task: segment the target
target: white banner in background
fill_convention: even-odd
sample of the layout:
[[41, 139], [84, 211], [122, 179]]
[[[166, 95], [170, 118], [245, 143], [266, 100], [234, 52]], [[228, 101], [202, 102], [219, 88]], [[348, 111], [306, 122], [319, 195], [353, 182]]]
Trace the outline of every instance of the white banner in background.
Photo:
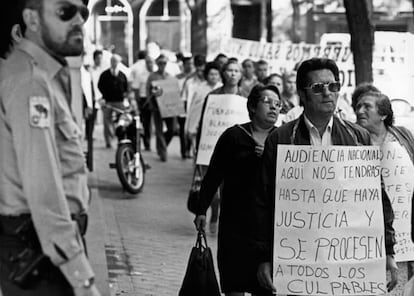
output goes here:
[[[320, 44], [298, 43], [294, 44], [289, 42], [281, 43], [271, 43], [231, 38], [222, 42], [220, 52], [232, 57], [236, 57], [241, 61], [248, 58], [256, 61], [262, 59], [269, 63], [269, 73], [282, 73], [293, 70], [300, 62], [313, 57], [330, 58], [336, 62], [340, 71], [340, 81], [342, 85], [342, 92], [347, 94], [346, 100], [350, 101], [349, 97], [355, 86], [355, 70], [348, 34], [326, 34], [322, 39]], [[374, 84], [392, 99], [405, 99], [414, 107], [414, 70], [412, 66], [414, 62], [414, 35], [409, 33], [389, 32], [375, 32], [375, 46], [373, 54], [373, 68]]]

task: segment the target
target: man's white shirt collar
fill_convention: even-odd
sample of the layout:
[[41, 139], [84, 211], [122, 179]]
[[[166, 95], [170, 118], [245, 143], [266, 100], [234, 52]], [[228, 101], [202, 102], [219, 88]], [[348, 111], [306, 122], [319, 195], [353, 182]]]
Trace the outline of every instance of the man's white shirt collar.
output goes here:
[[327, 125], [322, 137], [320, 135], [318, 130], [313, 124], [307, 117], [305, 114], [304, 117], [305, 124], [309, 131], [311, 145], [321, 146], [325, 146], [332, 145], [332, 132], [333, 120], [333, 116], [332, 116]]

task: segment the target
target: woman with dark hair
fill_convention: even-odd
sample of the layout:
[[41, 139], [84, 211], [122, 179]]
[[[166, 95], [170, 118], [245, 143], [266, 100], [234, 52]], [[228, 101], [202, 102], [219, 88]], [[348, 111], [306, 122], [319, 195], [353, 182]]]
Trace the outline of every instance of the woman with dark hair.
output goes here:
[[220, 137], [216, 145], [206, 174], [202, 182], [200, 193], [200, 203], [198, 212], [195, 220], [196, 228], [204, 231], [206, 223], [206, 212], [218, 188], [222, 183], [221, 208], [218, 231], [218, 264], [222, 292], [227, 296], [242, 296], [246, 292], [256, 292], [258, 286], [255, 274], [256, 267], [252, 258], [252, 251], [253, 211], [253, 207], [256, 194], [254, 189], [260, 175], [261, 159], [265, 141], [268, 135], [273, 129], [278, 116], [281, 105], [279, 90], [275, 86], [258, 84], [252, 90], [248, 97], [247, 106], [250, 122], [236, 125], [227, 129]]

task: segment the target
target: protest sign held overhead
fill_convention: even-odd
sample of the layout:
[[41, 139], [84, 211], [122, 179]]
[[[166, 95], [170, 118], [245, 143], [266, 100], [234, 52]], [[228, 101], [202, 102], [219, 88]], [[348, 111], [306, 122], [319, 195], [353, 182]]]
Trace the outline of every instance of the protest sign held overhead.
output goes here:
[[381, 153], [378, 147], [370, 146], [328, 146], [322, 147], [306, 146], [278, 145], [275, 200], [273, 281], [279, 294], [310, 295], [377, 295], [386, 293], [386, 259], [383, 214], [380, 179], [381, 171], [380, 161]]
[[223, 132], [228, 128], [236, 124], [240, 124], [248, 122], [249, 120], [248, 112], [246, 107], [247, 99], [238, 95], [224, 94], [217, 95], [209, 95], [203, 117], [200, 141], [198, 149], [196, 163], [200, 165], [208, 165], [218, 139]]
[[153, 84], [161, 88], [162, 92], [161, 96], [157, 97], [157, 102], [162, 118], [174, 117], [185, 113], [184, 104], [180, 96], [180, 90], [178, 80], [174, 77], [163, 80], [159, 80], [153, 81]]

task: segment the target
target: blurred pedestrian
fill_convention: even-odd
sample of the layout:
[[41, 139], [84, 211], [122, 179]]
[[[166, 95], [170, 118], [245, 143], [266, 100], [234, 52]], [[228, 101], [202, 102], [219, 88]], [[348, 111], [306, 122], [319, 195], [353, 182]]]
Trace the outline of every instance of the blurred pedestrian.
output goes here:
[[[105, 106], [118, 108], [119, 109], [124, 109], [124, 99], [127, 98], [128, 92], [128, 80], [125, 74], [118, 68], [122, 58], [117, 54], [113, 54], [110, 61], [111, 65], [109, 69], [105, 70], [101, 75], [98, 82], [98, 87], [103, 96], [102, 103]], [[103, 109], [104, 136], [106, 148], [112, 148], [112, 141], [115, 135], [113, 119], [112, 118], [113, 110], [109, 108], [105, 107]]]
[[[248, 96], [241, 90], [239, 86], [242, 74], [241, 71], [241, 67], [239, 63], [233, 60], [228, 62], [222, 67], [221, 72], [221, 79], [223, 83], [222, 87], [216, 89], [209, 93], [204, 102], [203, 106], [199, 125], [199, 129], [197, 133], [197, 151], [202, 131], [204, 110], [205, 110], [210, 95], [218, 95], [231, 94], [238, 95], [244, 97]], [[220, 199], [218, 191], [211, 203], [211, 210], [210, 223], [209, 227], [211, 232], [214, 233], [217, 231]], [[201, 170], [202, 176], [203, 178], [207, 170], [208, 166], [201, 165]]]
[[255, 71], [258, 82], [263, 83], [268, 74], [268, 69], [269, 67], [267, 61], [263, 60], [260, 60], [256, 62], [256, 67]]
[[179, 122], [180, 148], [182, 159], [190, 158], [192, 143], [191, 137], [186, 129], [186, 119], [189, 115], [191, 103], [196, 91], [200, 89], [201, 85], [205, 83], [204, 71], [206, 60], [204, 55], [195, 55], [193, 61], [194, 59], [195, 72], [188, 76], [183, 85], [181, 95], [183, 102], [184, 102], [186, 115], [178, 118]]
[[[196, 155], [196, 139], [197, 131], [200, 127], [198, 125], [201, 117], [202, 107], [207, 96], [210, 92], [222, 86], [220, 75], [220, 70], [218, 65], [214, 62], [208, 62], [205, 66], [200, 67], [200, 71], [203, 67], [203, 80], [199, 83], [192, 83], [191, 84], [189, 80], [184, 90], [184, 100], [186, 101], [187, 111], [187, 116], [186, 129], [185, 131], [188, 136], [190, 142], [189, 146], [193, 149], [193, 155]], [[198, 70], [197, 71], [197, 78], [199, 75]]]
[[263, 84], [266, 85], [275, 85], [278, 89], [280, 94], [281, 93], [283, 92], [283, 76], [277, 73], [272, 73], [264, 79]]
[[254, 63], [251, 59], [247, 59], [242, 62], [243, 74], [240, 86], [245, 93], [250, 93], [251, 90], [258, 82], [257, 78], [255, 74], [255, 67]]
[[82, 145], [81, 132], [74, 119], [70, 106], [71, 99], [69, 70], [64, 58], [70, 56], [79, 56], [83, 51], [83, 38], [82, 27], [89, 14], [86, 5], [88, 1], [71, 0], [66, 3], [56, 0], [25, 0], [20, 8], [19, 15], [23, 17], [26, 28], [23, 38], [15, 46], [0, 69], [0, 138], [0, 162], [2, 166], [0, 173], [0, 274], [0, 286], [3, 294], [8, 296], [35, 295], [100, 295], [94, 283], [94, 274], [85, 253], [84, 236], [86, 231], [87, 211], [90, 198], [87, 186], [87, 174]]
[[281, 93], [282, 97], [283, 104], [282, 111], [284, 114], [286, 113], [291, 109], [299, 105], [300, 102], [299, 97], [297, 94], [296, 87], [296, 72], [286, 72], [283, 76], [283, 92]]
[[[158, 80], [165, 80], [172, 77], [174, 77], [165, 71], [168, 60], [166, 56], [160, 55], [156, 60], [156, 62], [158, 69], [157, 71], [150, 74], [147, 81], [147, 98], [149, 98], [149, 103], [153, 113], [154, 124], [156, 136], [156, 147], [158, 155], [161, 161], [163, 162], [167, 161], [167, 147], [171, 140], [174, 134], [174, 118], [172, 117], [163, 119], [160, 112], [156, 99], [156, 98], [162, 95], [162, 91], [154, 82]], [[164, 134], [164, 123], [166, 127], [166, 131]]]
[[[370, 137], [366, 130], [355, 124], [342, 120], [335, 115], [336, 106], [340, 89], [339, 70], [334, 60], [319, 58], [314, 58], [302, 62], [298, 69], [296, 85], [304, 112], [299, 118], [283, 125], [277, 129], [267, 138], [263, 154], [263, 168], [262, 181], [257, 190], [263, 189], [257, 200], [257, 224], [256, 232], [258, 257], [261, 262], [257, 274], [260, 283], [264, 288], [276, 292], [275, 287], [272, 282], [272, 253], [273, 247], [275, 198], [277, 149], [279, 144], [290, 145], [305, 145], [320, 146], [337, 145], [354, 146], [371, 144]], [[393, 290], [397, 282], [395, 270], [395, 261], [393, 257], [394, 253], [395, 235], [392, 225], [394, 217], [390, 201], [386, 193], [382, 190], [383, 211], [385, 234], [385, 242], [387, 269], [391, 270], [392, 277], [388, 287]]]
[[225, 295], [238, 296], [243, 296], [245, 292], [256, 292], [258, 287], [256, 276], [256, 266], [252, 256], [248, 255], [253, 253], [252, 243], [254, 216], [253, 206], [256, 195], [257, 184], [261, 168], [261, 159], [265, 141], [269, 133], [274, 129], [281, 105], [280, 96], [278, 90], [275, 86], [258, 84], [252, 90], [248, 97], [247, 106], [250, 122], [239, 124], [227, 129], [220, 137], [216, 145], [206, 174], [203, 179], [200, 191], [200, 205], [195, 221], [196, 228], [204, 231], [206, 226], [206, 213], [218, 188], [222, 184], [220, 200], [221, 207], [218, 231], [218, 247], [217, 252], [221, 286], [222, 291]]
[[217, 54], [217, 55], [213, 61], [219, 66], [220, 70], [221, 71], [224, 65], [227, 64], [228, 60], [229, 60], [227, 56], [225, 54], [221, 53]]
[[139, 59], [131, 68], [131, 87], [133, 92], [139, 109], [140, 115], [140, 119], [142, 123], [144, 133], [143, 138], [144, 149], [147, 151], [151, 151], [151, 133], [152, 105], [150, 99], [147, 95], [147, 82], [149, 75], [158, 69], [153, 58], [148, 55], [144, 55], [143, 59]]
[[[357, 123], [369, 131], [373, 145], [378, 145], [382, 148], [384, 144], [392, 142], [397, 143], [406, 150], [413, 164], [414, 164], [414, 138], [411, 132], [405, 127], [394, 125], [394, 115], [390, 99], [384, 94], [378, 91], [372, 90], [363, 92], [353, 100], [354, 108], [357, 118]], [[365, 85], [365, 89], [377, 89], [373, 86]], [[412, 213], [411, 217], [411, 226], [413, 229], [414, 216]], [[413, 231], [411, 235], [413, 239], [414, 237]], [[411, 212], [414, 213], [414, 207]], [[412, 207], [414, 206], [412, 201]]]
[[197, 76], [196, 72], [194, 70], [194, 64], [195, 62], [193, 56], [185, 56], [182, 58], [183, 66], [183, 71], [179, 74], [176, 77], [179, 83], [180, 91], [181, 98], [184, 104], [184, 108], [185, 112], [177, 117], [178, 127], [178, 131], [180, 142], [180, 151], [182, 159], [189, 158], [189, 141], [186, 136], [185, 131], [185, 123], [187, 114], [186, 113], [186, 104], [185, 100], [183, 96], [185, 84], [191, 79]]

